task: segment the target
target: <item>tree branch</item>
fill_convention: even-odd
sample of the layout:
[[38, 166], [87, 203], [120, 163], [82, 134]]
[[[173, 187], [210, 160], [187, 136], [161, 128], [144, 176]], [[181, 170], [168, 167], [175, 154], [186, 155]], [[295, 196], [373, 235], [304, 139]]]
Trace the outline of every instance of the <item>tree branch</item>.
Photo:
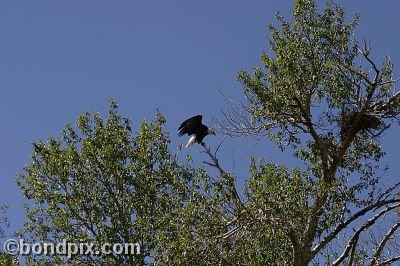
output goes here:
[[383, 238], [378, 247], [372, 259], [371, 266], [375, 266], [379, 264], [378, 263], [379, 257], [380, 257], [387, 242], [392, 236], [400, 226], [400, 221], [399, 221], [390, 228], [390, 229]]
[[400, 202], [398, 204], [388, 207], [383, 210], [368, 220], [356, 230], [354, 234], [350, 239], [345, 249], [341, 255], [333, 262], [332, 266], [337, 266], [341, 263], [342, 263], [345, 258], [349, 256], [350, 251], [357, 245], [360, 235], [363, 231], [369, 228], [373, 225], [374, 225], [377, 220], [383, 215], [387, 213], [387, 212], [400, 206]]
[[217, 153], [221, 145], [225, 138], [219, 143], [219, 144], [214, 154], [211, 151], [209, 147], [207, 147], [203, 142], [202, 145], [204, 147], [205, 153], [209, 156], [212, 161], [212, 162], [203, 161], [203, 163], [215, 168], [219, 171], [221, 177], [225, 179], [227, 181], [226, 184], [228, 188], [235, 203], [235, 205], [239, 210], [241, 209], [245, 209], [245, 207], [243, 203], [240, 198], [239, 194], [236, 189], [234, 181], [234, 177], [229, 173], [223, 170], [219, 163], [219, 161], [217, 157]]
[[237, 226], [227, 232], [220, 235], [215, 238], [219, 239], [224, 239], [228, 238], [236, 233], [240, 228], [240, 226]]
[[389, 265], [396, 261], [399, 261], [400, 260], [400, 256], [396, 256], [398, 257], [394, 257], [387, 260], [377, 265], [380, 266]]
[[[306, 122], [306, 125], [317, 146], [319, 150], [324, 174], [323, 179], [328, 184], [333, 179], [329, 177], [328, 169], [328, 165], [329, 155], [325, 143], [321, 139], [319, 135], [314, 128], [313, 123], [312, 125], [311, 115], [309, 110], [305, 110], [300, 100], [296, 97], [293, 97], [296, 103], [302, 114], [302, 115]], [[325, 204], [327, 196], [323, 190], [317, 197], [313, 205], [312, 210], [308, 218], [306, 230], [304, 232], [305, 245], [310, 248], [314, 239], [319, 217], [320, 217], [323, 205]]]
[[390, 200], [378, 201], [371, 205], [370, 205], [359, 211], [349, 218], [344, 222], [341, 223], [329, 234], [318, 244], [312, 249], [312, 255], [314, 256], [329, 243], [344, 229], [354, 221], [360, 217], [365, 215], [368, 212], [374, 209], [376, 209], [389, 204], [396, 203], [400, 203], [400, 199], [394, 199]]

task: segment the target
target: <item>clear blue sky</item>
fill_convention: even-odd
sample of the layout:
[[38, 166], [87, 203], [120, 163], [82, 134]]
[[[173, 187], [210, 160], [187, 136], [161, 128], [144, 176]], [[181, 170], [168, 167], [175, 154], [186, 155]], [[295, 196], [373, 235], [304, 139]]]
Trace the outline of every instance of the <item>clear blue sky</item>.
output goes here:
[[[145, 118], [152, 119], [157, 108], [167, 116], [166, 130], [172, 133], [172, 150], [187, 139], [177, 139], [176, 130], [181, 121], [194, 114], [203, 114], [206, 123], [210, 123], [212, 117], [222, 118], [220, 107], [226, 103], [219, 92], [241, 100], [241, 87], [235, 80], [236, 73], [242, 69], [248, 70], [258, 65], [261, 52], [268, 50], [266, 38], [268, 33], [266, 25], [275, 21], [274, 14], [279, 9], [285, 15], [295, 1], [182, 1], [126, 1], [73, 0], [65, 1], [0, 1], [0, 115], [1, 119], [0, 144], [0, 203], [11, 205], [8, 213], [13, 229], [23, 222], [22, 197], [15, 183], [15, 176], [30, 160], [31, 144], [33, 140], [44, 139], [49, 135], [58, 136], [67, 123], [74, 123], [82, 111], [98, 111], [105, 115], [110, 97], [118, 99], [121, 113], [136, 124]], [[362, 16], [357, 36], [371, 40], [373, 45], [372, 57], [380, 61], [386, 54], [390, 54], [396, 66], [396, 72], [400, 77], [400, 36], [398, 32], [398, 19], [400, 1], [338, 1], [346, 8], [348, 16], [357, 12]], [[235, 171], [242, 179], [246, 178], [247, 158], [253, 154], [263, 154], [268, 161], [290, 162], [290, 157], [281, 154], [264, 140], [231, 139], [227, 138], [221, 152], [221, 161], [228, 170], [235, 166]], [[400, 134], [399, 127], [394, 127], [382, 143], [388, 154], [383, 163], [390, 165], [392, 177], [398, 178], [400, 167], [394, 158], [398, 156], [399, 140], [395, 136]], [[193, 147], [189, 152], [198, 154], [195, 159], [200, 162], [205, 158], [198, 147]], [[222, 136], [207, 139], [211, 145], [218, 143]]]

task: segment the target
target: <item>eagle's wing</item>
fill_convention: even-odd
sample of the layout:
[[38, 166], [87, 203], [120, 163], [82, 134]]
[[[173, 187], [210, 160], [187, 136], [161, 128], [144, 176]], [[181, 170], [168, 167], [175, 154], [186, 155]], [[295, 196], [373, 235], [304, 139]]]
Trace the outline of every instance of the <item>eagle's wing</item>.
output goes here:
[[196, 115], [184, 121], [180, 126], [178, 130], [180, 130], [178, 135], [181, 136], [185, 134], [191, 135], [196, 133], [196, 132], [202, 124], [202, 115]]

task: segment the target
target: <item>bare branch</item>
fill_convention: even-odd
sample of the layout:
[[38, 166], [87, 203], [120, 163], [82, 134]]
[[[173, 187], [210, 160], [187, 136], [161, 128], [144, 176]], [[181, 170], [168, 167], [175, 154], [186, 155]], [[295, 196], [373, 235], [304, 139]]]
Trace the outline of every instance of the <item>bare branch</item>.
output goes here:
[[375, 63], [369, 58], [369, 54], [371, 49], [371, 45], [366, 43], [365, 39], [364, 42], [364, 50], [358, 49], [363, 55], [366, 60], [370, 63], [374, 70], [377, 74], [377, 76], [379, 72], [380, 72]]
[[225, 174], [225, 171], [220, 167], [218, 158], [216, 156], [216, 151], [213, 155], [211, 152], [210, 148], [208, 147], [203, 143], [200, 144], [204, 147], [205, 151], [202, 151], [207, 154], [209, 154], [208, 155], [212, 161], [213, 162], [209, 162], [203, 161], [203, 163], [204, 163], [217, 169], [218, 169], [221, 175]]
[[381, 266], [388, 265], [389, 265], [396, 261], [399, 261], [400, 260], [400, 256], [396, 256], [396, 257], [391, 258], [377, 265]]
[[360, 77], [369, 85], [372, 85], [372, 83], [367, 75], [366, 75], [360, 71], [355, 69], [350, 66], [343, 64], [339, 62], [337, 62], [337, 65], [343, 68]]
[[210, 149], [211, 148], [207, 147], [203, 142], [202, 145], [204, 148], [204, 152], [209, 156], [212, 161], [213, 162], [208, 162], [204, 161], [202, 162], [206, 164], [217, 169], [218, 169], [219, 172], [222, 178], [224, 178], [227, 186], [235, 203], [237, 209], [245, 209], [245, 207], [243, 203], [240, 198], [239, 194], [236, 189], [234, 181], [234, 177], [229, 173], [223, 170], [219, 163], [219, 161], [216, 155], [217, 152], [219, 148], [222, 143], [222, 140], [214, 154], [213, 154]]
[[313, 256], [314, 256], [329, 243], [343, 230], [349, 226], [352, 222], [359, 218], [363, 216], [368, 212], [389, 204], [398, 203], [400, 202], [400, 199], [391, 199], [393, 200], [378, 201], [373, 204], [370, 205], [359, 211], [353, 215], [345, 221], [341, 223], [329, 234], [319, 243], [313, 248], [312, 252]]
[[225, 135], [218, 145], [216, 151], [215, 149], [214, 157], [216, 157], [219, 149], [220, 149], [220, 148], [226, 137], [226, 135]]
[[380, 257], [387, 242], [392, 236], [400, 226], [400, 221], [399, 221], [390, 228], [390, 229], [383, 238], [378, 247], [372, 259], [371, 266], [376, 266], [378, 263], [379, 257]]
[[237, 226], [227, 232], [220, 235], [216, 237], [217, 239], [222, 238], [220, 239], [224, 239], [228, 238], [237, 232], [240, 228], [240, 226]]
[[386, 199], [390, 194], [391, 193], [400, 186], [400, 182], [396, 183], [396, 184], [392, 186], [388, 189], [380, 194], [377, 198], [376, 202], [378, 202], [382, 200], [383, 198]]
[[336, 266], [343, 262], [344, 259], [349, 256], [350, 251], [351, 251], [358, 242], [360, 234], [365, 230], [371, 227], [381, 216], [385, 214], [391, 210], [396, 208], [400, 206], [399, 202], [398, 204], [394, 205], [391, 206], [386, 208], [371, 218], [364, 223], [358, 228], [350, 239], [345, 249], [341, 255], [334, 261], [332, 265]]
[[354, 257], [356, 249], [356, 245], [353, 245], [351, 249], [350, 257], [348, 265], [353, 265]]

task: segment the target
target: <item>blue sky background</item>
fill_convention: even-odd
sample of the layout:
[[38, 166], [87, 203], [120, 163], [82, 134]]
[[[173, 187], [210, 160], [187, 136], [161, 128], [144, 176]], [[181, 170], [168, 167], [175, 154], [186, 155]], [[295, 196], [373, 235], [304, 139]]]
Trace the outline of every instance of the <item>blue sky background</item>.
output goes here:
[[[267, 24], [276, 22], [273, 14], [279, 9], [286, 15], [296, 1], [182, 1], [119, 1], [85, 0], [56, 1], [45, 0], [41, 1], [0, 1], [0, 116], [1, 120], [0, 143], [0, 202], [11, 206], [7, 213], [13, 230], [23, 222], [22, 196], [15, 182], [15, 177], [30, 160], [32, 140], [45, 139], [50, 135], [58, 137], [67, 123], [74, 123], [82, 111], [98, 111], [105, 116], [111, 96], [116, 98], [123, 116], [130, 117], [134, 123], [134, 127], [145, 118], [152, 119], [157, 108], [167, 117], [166, 131], [171, 132], [172, 142], [171, 149], [177, 149], [179, 144], [187, 139], [179, 139], [176, 134], [177, 127], [185, 119], [196, 114], [203, 114], [206, 125], [210, 123], [212, 118], [222, 119], [220, 108], [227, 105], [219, 91], [238, 100], [242, 100], [241, 85], [234, 79], [240, 69], [248, 70], [259, 65], [261, 51], [268, 51]], [[361, 14], [361, 22], [356, 35], [372, 41], [372, 57], [380, 63], [385, 55], [390, 54], [396, 67], [395, 72], [400, 77], [400, 37], [398, 33], [398, 16], [400, 1], [337, 1], [346, 8], [348, 17], [357, 12]], [[290, 157], [282, 153], [264, 140], [226, 138], [220, 156], [223, 168], [234, 169], [243, 182], [247, 175], [248, 159], [249, 155], [264, 155], [267, 161], [285, 162], [295, 166]], [[390, 175], [397, 180], [400, 169], [398, 162], [399, 135], [400, 131], [397, 125], [386, 135], [382, 143], [388, 153], [382, 163], [391, 166]], [[183, 151], [195, 154], [195, 160], [199, 163], [206, 158], [199, 146]], [[209, 145], [215, 145], [224, 137], [218, 135], [206, 139]]]

